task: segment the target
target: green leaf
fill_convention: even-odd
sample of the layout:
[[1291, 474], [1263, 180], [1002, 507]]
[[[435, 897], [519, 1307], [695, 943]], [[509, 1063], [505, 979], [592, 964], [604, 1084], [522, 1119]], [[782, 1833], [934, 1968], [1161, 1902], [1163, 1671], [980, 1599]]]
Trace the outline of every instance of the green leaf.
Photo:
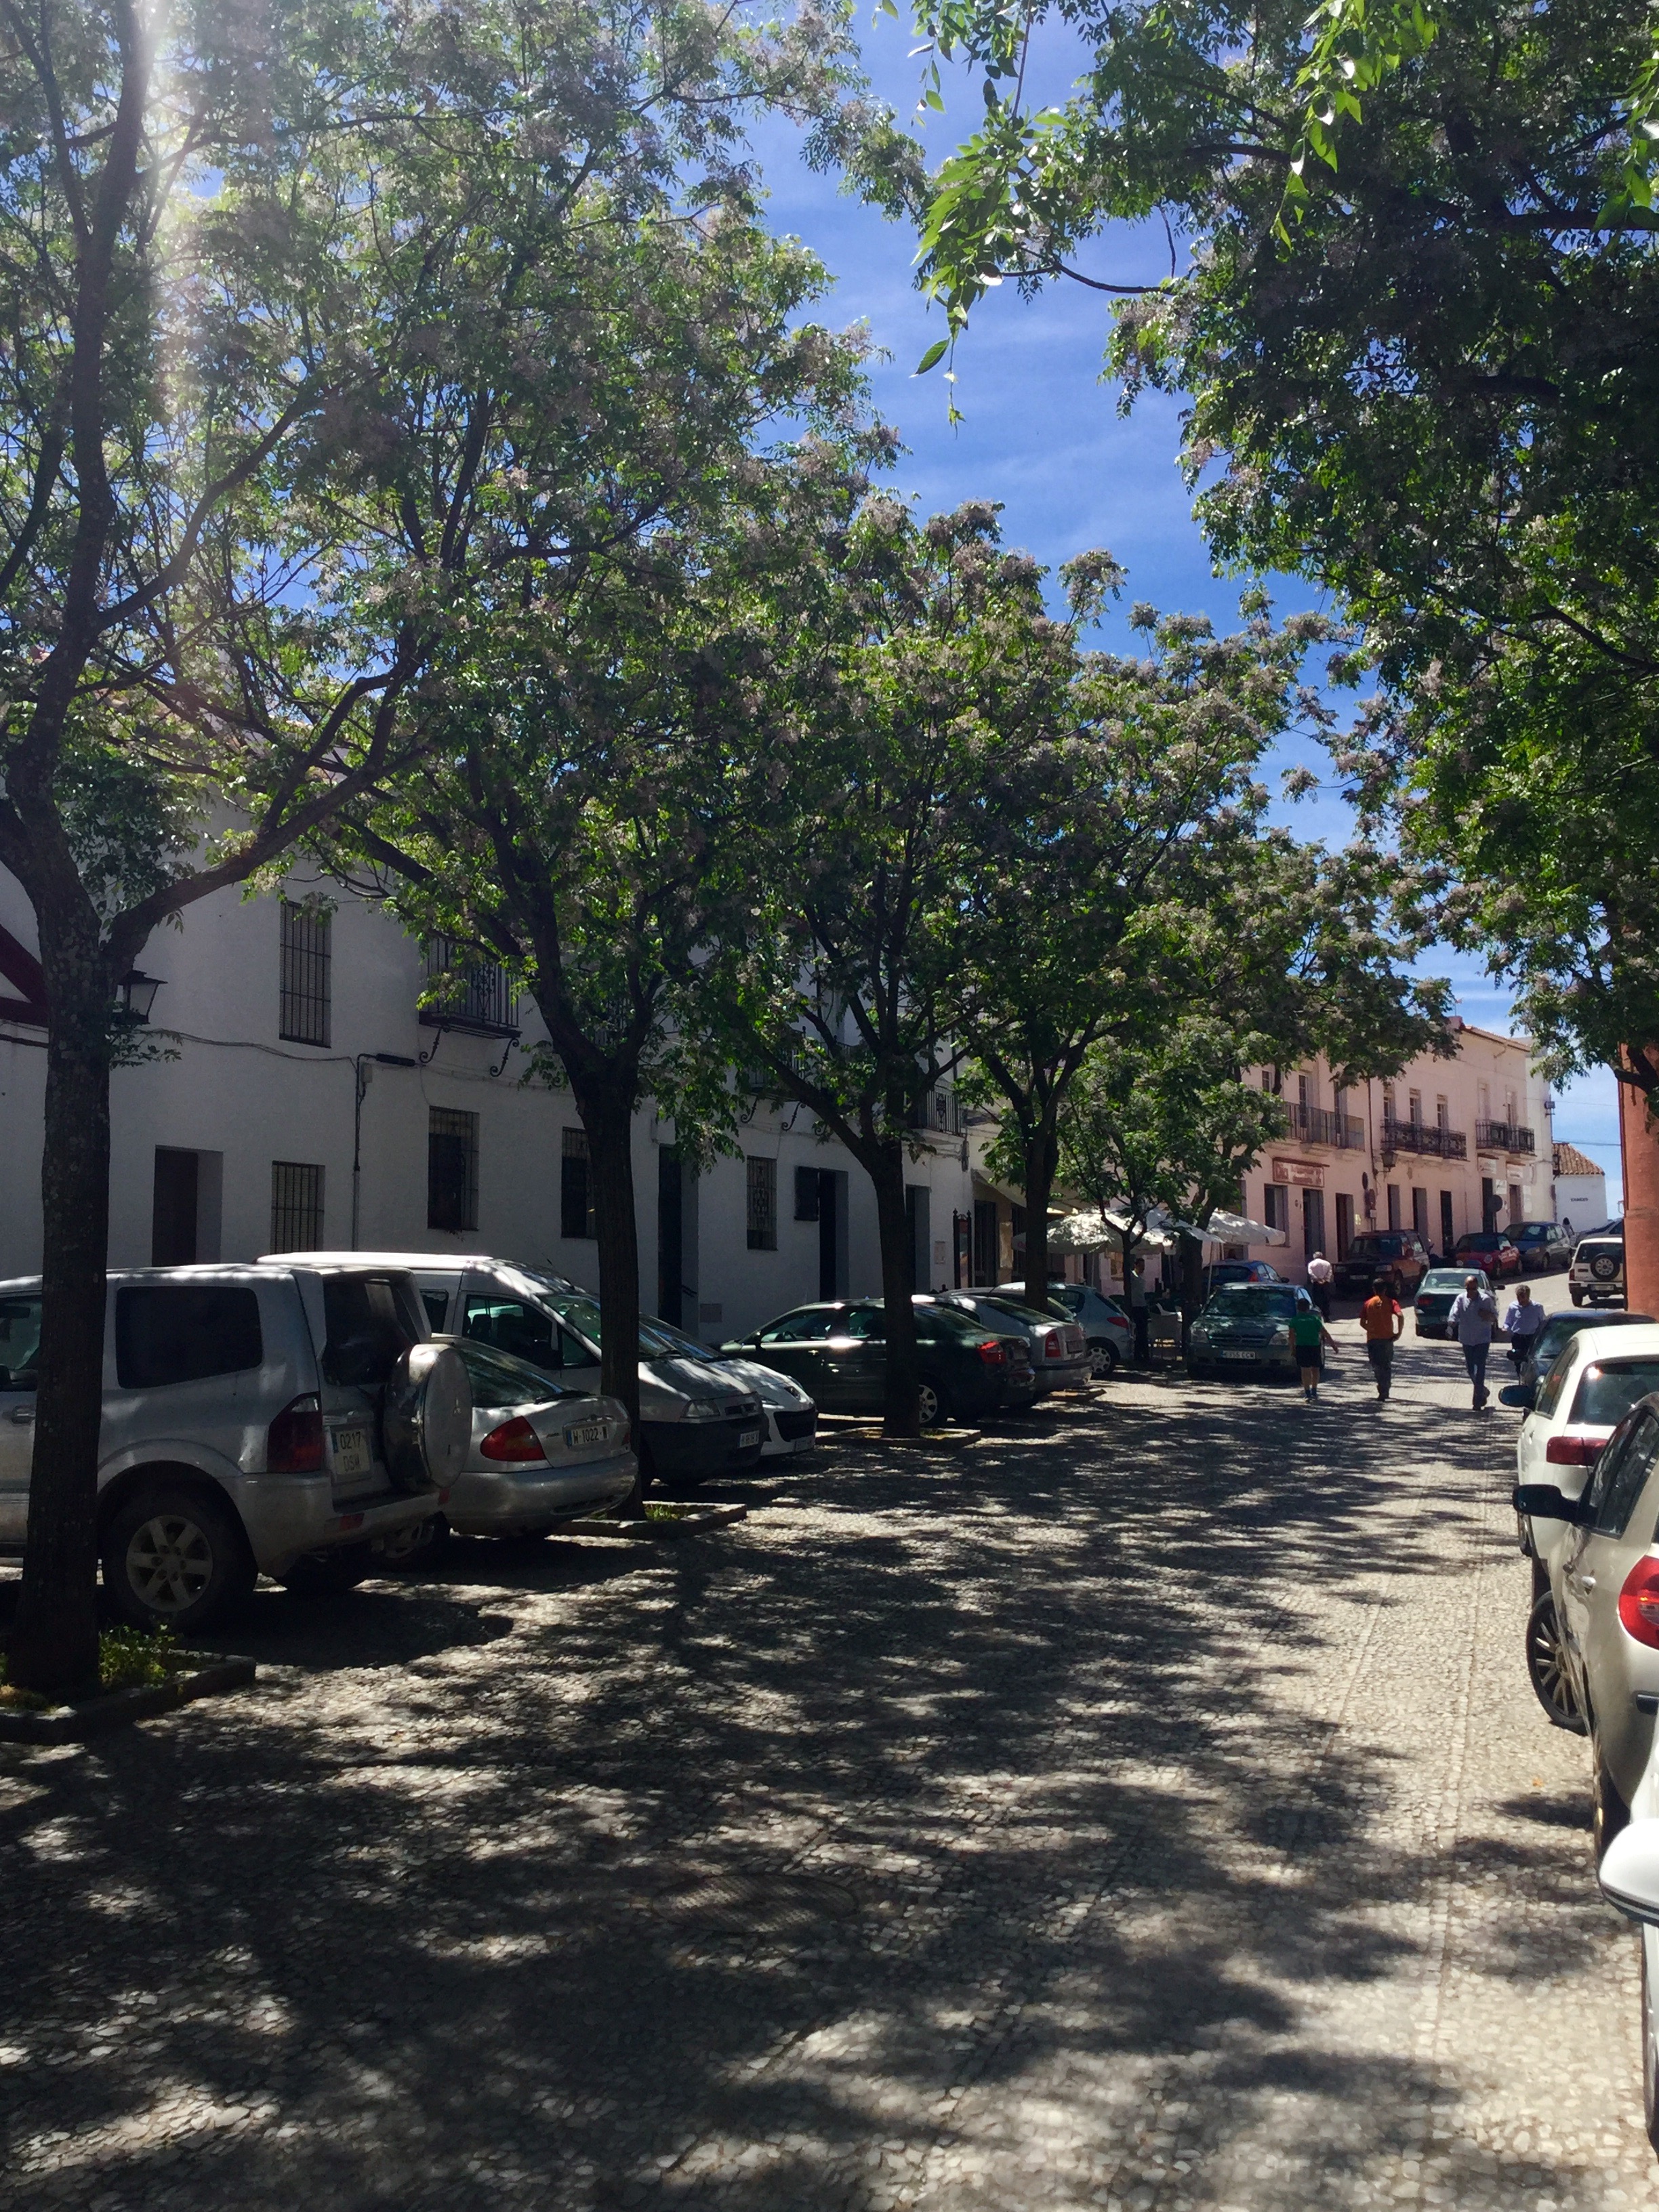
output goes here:
[[921, 357], [912, 374], [919, 376], [929, 371], [939, 363], [948, 349], [950, 340], [943, 337], [930, 346]]

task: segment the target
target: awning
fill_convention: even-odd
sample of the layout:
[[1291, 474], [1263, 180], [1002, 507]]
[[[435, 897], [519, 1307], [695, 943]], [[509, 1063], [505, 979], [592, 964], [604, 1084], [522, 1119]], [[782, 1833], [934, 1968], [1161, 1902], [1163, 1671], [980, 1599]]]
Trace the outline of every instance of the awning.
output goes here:
[[1285, 1244], [1287, 1241], [1286, 1231], [1218, 1208], [1212, 1213], [1207, 1226], [1207, 1237], [1224, 1244], [1266, 1244], [1272, 1246]]

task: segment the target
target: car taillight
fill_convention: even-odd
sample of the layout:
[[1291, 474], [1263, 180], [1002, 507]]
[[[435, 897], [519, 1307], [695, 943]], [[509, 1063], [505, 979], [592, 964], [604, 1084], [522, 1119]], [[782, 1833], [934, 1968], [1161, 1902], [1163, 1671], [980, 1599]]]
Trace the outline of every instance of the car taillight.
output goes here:
[[478, 1450], [488, 1459], [500, 1462], [524, 1462], [542, 1461], [546, 1457], [541, 1442], [528, 1420], [522, 1417], [514, 1417], [489, 1431], [482, 1440]]
[[1570, 1433], [1561, 1433], [1550, 1437], [1547, 1444], [1545, 1457], [1549, 1463], [1575, 1466], [1593, 1466], [1600, 1457], [1607, 1438]]
[[313, 1394], [297, 1395], [270, 1421], [267, 1435], [266, 1469], [272, 1473], [312, 1473], [323, 1471], [325, 1462], [325, 1431], [319, 1398]]
[[984, 1364], [994, 1366], [1005, 1364], [1006, 1356], [1003, 1345], [999, 1340], [993, 1338], [981, 1340], [977, 1346], [979, 1356]]
[[1045, 1335], [1043, 1347], [1045, 1358], [1061, 1358], [1064, 1355], [1064, 1347], [1058, 1333], [1049, 1332]]
[[1628, 1634], [1638, 1643], [1659, 1650], [1659, 1559], [1646, 1557], [1638, 1562], [1626, 1579], [1619, 1595], [1618, 1607], [1620, 1622]]

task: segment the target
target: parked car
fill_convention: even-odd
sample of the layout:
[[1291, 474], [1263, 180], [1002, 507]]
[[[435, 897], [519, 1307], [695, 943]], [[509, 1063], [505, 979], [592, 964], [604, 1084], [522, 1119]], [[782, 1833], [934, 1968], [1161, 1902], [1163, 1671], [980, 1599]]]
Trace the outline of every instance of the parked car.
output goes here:
[[817, 1435], [817, 1407], [811, 1395], [784, 1373], [751, 1359], [702, 1346], [685, 1334], [653, 1317], [650, 1324], [653, 1335], [679, 1346], [686, 1356], [717, 1365], [739, 1386], [757, 1396], [765, 1425], [761, 1458], [790, 1458], [812, 1449]]
[[1599, 1234], [1581, 1239], [1574, 1250], [1569, 1274], [1569, 1291], [1573, 1305], [1623, 1305], [1626, 1298], [1624, 1236]]
[[[795, 1379], [823, 1411], [870, 1414], [884, 1412], [886, 1378], [886, 1315], [882, 1299], [821, 1303], [793, 1309], [741, 1340], [722, 1348], [744, 1358], [751, 1354]], [[1029, 1407], [1037, 1390], [1024, 1332], [989, 1329], [972, 1317], [935, 1304], [917, 1308], [919, 1409], [923, 1427]]]
[[[465, 1465], [450, 1486], [448, 1504], [421, 1534], [429, 1539], [447, 1533], [494, 1536], [545, 1534], [562, 1522], [611, 1506], [628, 1496], [637, 1481], [637, 1461], [629, 1446], [628, 1412], [619, 1401], [555, 1382], [537, 1368], [471, 1338], [449, 1338], [467, 1373], [472, 1403], [471, 1446]], [[418, 1542], [402, 1548], [406, 1557], [420, 1547]]]
[[1091, 1379], [1095, 1364], [1083, 1329], [1056, 1301], [1044, 1313], [1018, 1300], [994, 1292], [950, 1291], [917, 1296], [917, 1304], [935, 1303], [964, 1313], [992, 1329], [1015, 1328], [1026, 1334], [1039, 1399], [1055, 1389], [1074, 1389]]
[[1431, 1264], [1431, 1255], [1423, 1238], [1414, 1231], [1365, 1231], [1352, 1238], [1347, 1252], [1334, 1263], [1333, 1289], [1339, 1295], [1368, 1295], [1379, 1273], [1390, 1272], [1406, 1291], [1413, 1291]]
[[[1553, 1484], [1535, 1482], [1517, 1486], [1516, 1507], [1539, 1525], [1548, 1519], [1565, 1524], [1547, 1558], [1550, 1593], [1559, 1626], [1558, 1658], [1562, 1693], [1590, 1741], [1594, 1823], [1598, 1860], [1626, 1820], [1648, 1767], [1659, 1705], [1659, 1549], [1654, 1540], [1659, 1513], [1659, 1395], [1649, 1393], [1631, 1405], [1597, 1458], [1589, 1482], [1575, 1496]], [[1647, 1360], [1650, 1371], [1659, 1376], [1658, 1351]]]
[[1517, 1380], [1499, 1391], [1500, 1402], [1529, 1411], [1535, 1404], [1539, 1385], [1569, 1340], [1586, 1328], [1607, 1328], [1625, 1326], [1658, 1325], [1651, 1316], [1604, 1310], [1566, 1310], [1552, 1313], [1532, 1342], [1528, 1357], [1519, 1370]]
[[1414, 1334], [1420, 1338], [1444, 1339], [1450, 1334], [1449, 1310], [1457, 1296], [1462, 1293], [1468, 1273], [1475, 1273], [1481, 1293], [1490, 1295], [1494, 1289], [1490, 1279], [1481, 1269], [1462, 1268], [1431, 1268], [1420, 1280], [1413, 1304]]
[[1659, 1778], [1651, 1756], [1631, 1803], [1632, 1817], [1627, 1826], [1612, 1838], [1598, 1867], [1598, 1881], [1606, 1900], [1638, 1923], [1641, 1942], [1639, 1996], [1644, 2126], [1650, 2144], [1659, 2153]]
[[1202, 1294], [1206, 1298], [1223, 1287], [1237, 1283], [1273, 1283], [1285, 1279], [1272, 1264], [1261, 1260], [1243, 1259], [1216, 1261], [1203, 1270]]
[[[1538, 1385], [1535, 1404], [1523, 1421], [1516, 1438], [1516, 1499], [1559, 1497], [1574, 1504], [1584, 1491], [1605, 1446], [1634, 1402], [1659, 1388], [1659, 1325], [1582, 1328], [1567, 1340]], [[1535, 1505], [1516, 1508], [1519, 1548], [1532, 1560], [1532, 1597], [1526, 1644], [1529, 1676], [1541, 1704], [1559, 1726], [1577, 1726], [1577, 1710], [1564, 1685], [1557, 1599], [1553, 1589], [1552, 1559], [1572, 1526], [1568, 1515], [1551, 1513]]]
[[1504, 1231], [1467, 1231], [1457, 1238], [1450, 1256], [1450, 1264], [1467, 1271], [1481, 1270], [1496, 1284], [1517, 1277], [1523, 1272], [1521, 1253]]
[[[1097, 1380], [1109, 1377], [1119, 1364], [1132, 1360], [1134, 1348], [1133, 1322], [1120, 1301], [1087, 1285], [1054, 1279], [1048, 1285], [1049, 1299], [1082, 1325], [1093, 1358], [1093, 1374]], [[1024, 1285], [1010, 1284], [997, 1286], [997, 1295], [1024, 1300]]]
[[[435, 1334], [467, 1337], [523, 1359], [560, 1383], [597, 1394], [600, 1377], [600, 1316], [598, 1301], [569, 1280], [482, 1255], [403, 1254], [372, 1255], [379, 1263], [406, 1268], [415, 1281]], [[661, 1334], [649, 1319], [641, 1319], [638, 1345], [641, 1401], [640, 1458], [646, 1480], [672, 1489], [690, 1488], [714, 1475], [739, 1470], [759, 1459], [765, 1434], [759, 1397], [699, 1347], [694, 1355], [684, 1349], [689, 1340]], [[337, 1261], [353, 1255], [303, 1255], [306, 1262]]]
[[1554, 1221], [1511, 1224], [1508, 1236], [1521, 1256], [1522, 1271], [1528, 1274], [1553, 1273], [1566, 1269], [1571, 1262], [1572, 1242]]
[[1232, 1285], [1218, 1292], [1201, 1308], [1187, 1333], [1187, 1364], [1191, 1376], [1206, 1378], [1249, 1370], [1293, 1379], [1298, 1370], [1288, 1327], [1293, 1313], [1313, 1304], [1308, 1292], [1297, 1285]]
[[[301, 1592], [346, 1589], [372, 1571], [372, 1547], [430, 1518], [465, 1463], [471, 1419], [466, 1372], [453, 1348], [435, 1344], [408, 1272], [366, 1261], [325, 1265], [207, 1266], [112, 1273], [108, 1279], [98, 1492], [98, 1544], [108, 1601], [124, 1621], [189, 1635], [245, 1597], [261, 1571]], [[0, 1549], [21, 1553], [26, 1538], [40, 1313], [40, 1278], [0, 1283]]]

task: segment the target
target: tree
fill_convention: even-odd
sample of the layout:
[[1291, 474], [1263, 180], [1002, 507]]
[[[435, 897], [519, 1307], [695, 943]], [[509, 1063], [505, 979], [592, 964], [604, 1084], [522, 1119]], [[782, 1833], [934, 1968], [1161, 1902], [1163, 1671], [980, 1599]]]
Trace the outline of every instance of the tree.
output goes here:
[[913, 1267], [903, 1178], [921, 1097], [956, 1062], [959, 1048], [950, 1030], [951, 926], [963, 896], [972, 817], [984, 811], [1007, 732], [1036, 732], [1062, 705], [1073, 658], [1069, 632], [1046, 615], [1035, 563], [1000, 551], [994, 508], [975, 502], [918, 526], [896, 501], [868, 501], [843, 544], [827, 546], [818, 597], [802, 612], [798, 653], [777, 697], [767, 756], [775, 799], [743, 848], [730, 854], [722, 946], [703, 973], [737, 1062], [766, 1094], [799, 1100], [866, 1170], [875, 1192], [886, 1316], [886, 1432], [918, 1433]]
[[[730, 155], [744, 103], [772, 96], [810, 108], [834, 83], [837, 24], [816, 19], [773, 41], [752, 37], [697, 0], [611, 7], [562, 0], [340, 11], [283, 0], [236, 9], [3, 0], [0, 118], [0, 654], [5, 671], [0, 859], [24, 886], [38, 919], [49, 1022], [45, 1161], [45, 1309], [25, 1585], [10, 1657], [14, 1680], [62, 1695], [94, 1679], [95, 1480], [107, 1231], [108, 1088], [116, 986], [156, 925], [215, 891], [256, 876], [422, 744], [434, 647], [456, 617], [449, 586], [459, 557], [489, 538], [489, 517], [471, 500], [481, 413], [435, 379], [446, 465], [429, 489], [446, 503], [410, 561], [351, 534], [362, 489], [394, 477], [411, 426], [398, 410], [413, 360], [442, 353], [477, 312], [499, 325], [550, 249], [577, 333], [546, 383], [590, 514], [594, 488], [581, 476], [585, 276], [620, 258], [651, 222], [672, 227], [707, 184], [716, 200], [747, 185]], [[653, 514], [647, 453], [610, 526], [618, 538]], [[602, 331], [612, 353], [630, 348], [649, 393], [653, 332], [623, 320]]]

